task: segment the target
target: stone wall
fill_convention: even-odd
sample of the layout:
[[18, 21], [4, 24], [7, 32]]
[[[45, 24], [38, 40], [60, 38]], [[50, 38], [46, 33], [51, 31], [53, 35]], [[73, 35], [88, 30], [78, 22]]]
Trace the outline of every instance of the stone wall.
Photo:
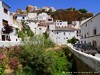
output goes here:
[[[74, 49], [72, 45], [68, 44], [67, 46], [69, 50], [70, 48], [70, 50], [74, 55], [76, 58], [76, 64], [78, 72], [81, 72], [81, 73], [78, 73], [78, 75], [82, 75], [82, 73], [83, 72], [83, 74], [84, 75], [100, 75], [99, 72], [100, 74], [100, 58], [93, 56], [89, 54], [84, 53], [80, 51]], [[84, 72], [88, 72], [86, 73], [84, 73]]]

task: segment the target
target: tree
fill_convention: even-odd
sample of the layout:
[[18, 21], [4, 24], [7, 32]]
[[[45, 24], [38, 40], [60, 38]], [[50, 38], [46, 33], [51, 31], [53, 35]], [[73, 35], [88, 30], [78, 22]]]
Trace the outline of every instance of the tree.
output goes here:
[[34, 34], [28, 25], [28, 23], [24, 21], [22, 21], [22, 30], [20, 31], [17, 30], [19, 29], [16, 29], [17, 33], [20, 38], [22, 38], [22, 40], [23, 42], [25, 38], [29, 37], [33, 37], [34, 35]]
[[78, 10], [82, 13], [86, 13], [89, 12], [85, 9], [80, 9]]
[[[54, 44], [48, 39], [43, 38], [45, 37], [39, 36], [34, 36], [34, 38], [33, 38], [29, 41], [26, 42], [25, 40], [23, 47], [22, 45], [21, 49], [22, 49], [20, 53], [23, 52], [21, 53], [23, 54], [18, 55], [21, 59], [23, 61], [21, 61], [23, 65], [23, 71], [26, 72], [30, 72], [33, 73], [29, 75], [67, 75], [64, 73], [69, 72], [69, 69], [71, 66], [70, 62], [68, 62], [64, 52], [62, 51], [64, 50], [53, 50]], [[15, 53], [18, 54], [19, 54], [19, 53]], [[51, 48], [53, 49], [50, 49]]]
[[66, 9], [68, 10], [75, 11], [75, 8], [71, 8], [73, 7]]
[[68, 43], [75, 44], [78, 40], [78, 39], [74, 37], [68, 40], [67, 41]]

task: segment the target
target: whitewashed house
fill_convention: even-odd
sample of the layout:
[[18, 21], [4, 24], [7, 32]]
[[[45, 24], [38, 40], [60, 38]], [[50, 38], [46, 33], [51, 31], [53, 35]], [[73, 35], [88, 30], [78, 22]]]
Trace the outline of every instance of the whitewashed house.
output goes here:
[[68, 22], [66, 21], [56, 20], [55, 25], [58, 27], [67, 27], [68, 26]]
[[3, 2], [1, 1], [3, 0], [0, 0], [0, 30], [3, 26], [3, 23], [5, 23], [9, 24], [10, 16], [10, 12], [9, 11], [10, 7], [6, 4]]
[[55, 25], [51, 24], [53, 25], [50, 25], [49, 29], [50, 27], [49, 37], [53, 42], [59, 45], [65, 45], [66, 44], [68, 39], [70, 39], [74, 37], [79, 38], [79, 36], [77, 36], [77, 30], [74, 25], [74, 28], [72, 23], [72, 25], [69, 25], [67, 21], [64, 22], [64, 21], [57, 20], [54, 24]]
[[94, 47], [98, 47], [96, 48], [100, 47], [100, 13], [98, 13], [98, 14], [94, 16], [87, 21], [81, 25], [81, 37], [80, 42], [86, 44], [84, 43], [88, 43], [94, 46]]
[[29, 20], [37, 20], [37, 13], [28, 13], [27, 18]]
[[27, 14], [14, 14], [13, 16], [16, 21], [21, 22], [23, 20], [27, 20]]
[[18, 41], [18, 38], [16, 34], [15, 29], [16, 28], [12, 27], [12, 21], [11, 16], [9, 11], [10, 7], [1, 0], [0, 1], [0, 41]]

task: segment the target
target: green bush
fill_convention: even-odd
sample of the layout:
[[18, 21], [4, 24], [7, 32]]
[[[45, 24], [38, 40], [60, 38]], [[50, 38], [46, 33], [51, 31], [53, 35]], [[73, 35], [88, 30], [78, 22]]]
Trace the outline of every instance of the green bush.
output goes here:
[[0, 75], [6, 75], [6, 73], [4, 71], [5, 68], [3, 64], [0, 63]]
[[22, 51], [20, 52], [23, 52], [19, 55], [18, 55], [20, 59], [23, 66], [23, 71], [20, 73], [28, 73], [26, 74], [31, 73], [28, 75], [66, 75], [66, 72], [68, 72], [70, 67], [71, 67], [71, 65], [67, 60], [63, 51], [63, 50], [56, 51], [54, 50], [48, 50], [48, 48], [50, 48], [54, 47], [54, 44], [48, 39], [46, 39], [42, 36], [34, 36], [34, 38], [31, 38], [30, 41], [24, 42], [24, 45], [21, 47]]
[[74, 44], [79, 40], [74, 37], [66, 41], [69, 43]]

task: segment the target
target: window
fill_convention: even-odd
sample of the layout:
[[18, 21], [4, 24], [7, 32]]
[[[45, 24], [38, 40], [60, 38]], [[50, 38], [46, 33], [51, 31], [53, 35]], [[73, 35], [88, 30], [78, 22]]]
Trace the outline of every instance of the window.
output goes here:
[[78, 29], [77, 31], [77, 38], [78, 36]]
[[63, 22], [61, 20], [58, 22]]
[[52, 31], [53, 33], [53, 30]]
[[52, 19], [48, 19], [48, 21], [52, 21]]
[[13, 16], [13, 19], [17, 19], [17, 16]]
[[58, 35], [58, 32], [57, 33]]
[[68, 37], [65, 38], [68, 39]]
[[81, 29], [79, 32], [81, 33]]
[[83, 38], [83, 35], [81, 35], [81, 38]]
[[86, 38], [86, 34], [85, 33], [84, 38]]
[[96, 35], [96, 32], [97, 34], [96, 27], [93, 32], [94, 35]]
[[86, 41], [84, 41], [84, 44], [86, 44]]
[[86, 26], [87, 28], [87, 24], [86, 22]]
[[63, 33], [64, 35], [65, 37], [65, 32]]
[[7, 21], [3, 19], [2, 22], [4, 26], [8, 24], [8, 21]]
[[25, 19], [25, 17], [22, 18]]
[[78, 35], [78, 31], [77, 29], [77, 33]]
[[83, 44], [83, 41], [81, 41], [81, 44]]
[[4, 13], [8, 14], [8, 10], [4, 8]]

